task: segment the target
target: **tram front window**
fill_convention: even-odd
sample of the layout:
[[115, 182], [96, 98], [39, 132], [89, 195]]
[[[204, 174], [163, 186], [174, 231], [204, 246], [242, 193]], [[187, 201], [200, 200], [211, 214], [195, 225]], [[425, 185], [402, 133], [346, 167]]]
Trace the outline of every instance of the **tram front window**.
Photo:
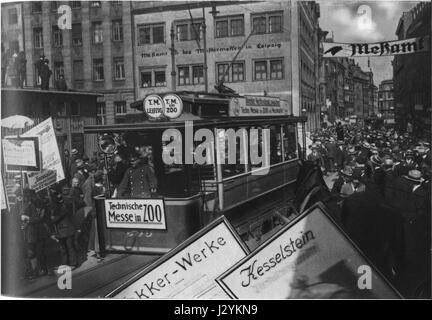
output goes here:
[[[108, 156], [108, 176], [111, 186], [111, 190], [115, 190], [110, 196], [118, 198], [131, 198], [150, 197], [162, 197], [185, 198], [195, 195], [199, 192], [198, 175], [194, 173], [194, 169], [192, 165], [177, 164], [166, 164], [162, 158], [164, 143], [160, 140], [161, 132], [153, 131], [145, 134], [139, 133], [124, 133], [114, 134], [117, 146], [116, 153]], [[134, 194], [138, 188], [147, 185], [141, 181], [143, 179], [147, 179], [149, 187], [157, 186], [151, 190], [144, 190], [141, 195]], [[138, 172], [136, 177], [134, 177], [134, 171], [140, 171], [136, 168], [142, 169], [141, 171], [149, 173], [142, 178], [142, 172]], [[136, 182], [136, 186], [132, 185]]]

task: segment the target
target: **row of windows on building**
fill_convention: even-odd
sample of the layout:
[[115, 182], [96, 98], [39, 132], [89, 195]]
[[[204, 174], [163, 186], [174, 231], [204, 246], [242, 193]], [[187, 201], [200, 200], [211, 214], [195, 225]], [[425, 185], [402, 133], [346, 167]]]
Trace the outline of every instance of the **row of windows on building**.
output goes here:
[[[125, 117], [127, 113], [127, 102], [123, 100], [119, 101], [115, 101], [113, 102], [114, 108], [114, 119], [115, 123], [122, 123], [125, 121]], [[98, 125], [102, 125], [107, 124], [106, 103], [107, 102], [98, 102], [97, 105], [97, 115], [96, 120]]]
[[[280, 80], [284, 78], [283, 65], [283, 59], [267, 59], [265, 60], [257, 60], [253, 61], [253, 81]], [[244, 61], [240, 62], [228, 63], [216, 63], [216, 73], [217, 81], [223, 80], [223, 82], [239, 82], [246, 81]], [[177, 81], [178, 85], [198, 85], [204, 83], [204, 74], [203, 65], [183, 65], [177, 67], [178, 74]], [[141, 84], [141, 88], [156, 87], [164, 87], [167, 85], [166, 78], [166, 67], [161, 68], [143, 68], [140, 70]], [[113, 80], [124, 80], [126, 77], [124, 61], [124, 57], [118, 57], [113, 59]], [[105, 79], [103, 58], [93, 59], [93, 81], [104, 81]], [[80, 82], [84, 80], [84, 65], [82, 60], [74, 60], [72, 72], [74, 82]], [[60, 75], [64, 75], [64, 65], [62, 61], [55, 61], [53, 64], [53, 70], [54, 80], [58, 80]]]
[[[283, 59], [268, 59], [264, 60], [257, 60], [253, 61], [253, 78], [255, 81], [276, 80], [280, 80], [284, 78], [283, 65]], [[229, 63], [225, 62], [216, 63], [216, 71], [217, 81], [223, 80], [225, 82], [237, 82], [246, 81], [245, 68], [245, 61]], [[178, 78], [178, 85], [198, 85], [204, 83], [204, 72], [202, 63], [197, 65], [186, 65], [178, 66], [177, 70]], [[141, 84], [141, 88], [154, 87], [164, 87], [167, 85], [166, 78], [166, 67], [161, 68], [142, 68], [140, 72]], [[124, 80], [126, 77], [124, 61], [124, 57], [117, 57], [113, 59], [113, 80]], [[104, 81], [105, 79], [103, 58], [93, 59], [93, 81]], [[84, 81], [84, 65], [82, 60], [75, 60], [73, 63], [73, 68], [72, 72], [74, 81]], [[63, 62], [54, 61], [54, 80], [58, 79], [60, 75], [64, 75], [64, 67]]]
[[[241, 16], [232, 16], [215, 19], [215, 37], [220, 38], [244, 35], [244, 18], [242, 14]], [[282, 13], [264, 13], [252, 18], [254, 34], [277, 33], [282, 32]], [[165, 43], [165, 23], [152, 24], [138, 25], [138, 45]], [[177, 22], [175, 27], [176, 41], [202, 40], [202, 21], [193, 20], [185, 21]], [[92, 43], [97, 44], [102, 44], [104, 40], [102, 22], [98, 21], [91, 24]], [[123, 41], [123, 26], [122, 19], [112, 20], [112, 41]], [[72, 46], [82, 46], [82, 28], [81, 23], [74, 23], [72, 26]], [[52, 26], [53, 47], [61, 47], [63, 44], [63, 37], [62, 30], [56, 26]], [[34, 44], [34, 48], [43, 48], [44, 44], [43, 39], [43, 29], [39, 27], [33, 29]]]
[[[32, 2], [31, 11], [33, 13], [42, 13], [42, 1], [34, 1]], [[69, 4], [72, 9], [79, 9], [82, 7], [81, 2], [82, 1], [70, 1]], [[90, 8], [100, 8], [102, 5], [102, 1], [90, 1], [90, 5], [89, 3]], [[57, 11], [59, 6], [58, 1], [50, 1], [51, 7], [51, 11]], [[109, 1], [110, 5], [116, 6], [121, 5], [121, 1]]]
[[[254, 34], [278, 33], [283, 32], [283, 12], [266, 13], [252, 14], [251, 19], [252, 30]], [[214, 37], [217, 38], [244, 36], [244, 15], [223, 16], [215, 19]], [[144, 24], [138, 25], [137, 36], [137, 41], [138, 45], [165, 43], [165, 23], [160, 23]], [[175, 39], [179, 41], [202, 40], [203, 20], [201, 19], [178, 21], [174, 22], [175, 28]]]
[[[284, 78], [283, 65], [283, 59], [273, 59], [257, 60], [253, 61], [253, 81], [280, 80]], [[245, 68], [245, 62], [243, 61], [231, 62], [233, 63], [224, 62], [216, 63], [215, 67], [216, 73], [216, 80], [226, 82], [239, 82], [246, 81]], [[177, 85], [198, 85], [204, 83], [204, 72], [202, 64], [195, 64], [193, 65], [182, 65], [177, 67]], [[166, 86], [166, 67], [160, 68], [140, 68], [141, 88], [156, 87], [162, 87]]]
[[[123, 28], [122, 19], [112, 20], [112, 41], [117, 42], [123, 41]], [[97, 44], [101, 44], [104, 40], [102, 22], [92, 22], [92, 43]], [[81, 23], [72, 24], [72, 34], [71, 36], [72, 46], [82, 46], [82, 28]], [[52, 43], [53, 47], [63, 47], [63, 30], [59, 29], [58, 26], [52, 26]], [[40, 27], [33, 29], [33, 45], [35, 49], [40, 49], [44, 47], [43, 34], [43, 29]]]

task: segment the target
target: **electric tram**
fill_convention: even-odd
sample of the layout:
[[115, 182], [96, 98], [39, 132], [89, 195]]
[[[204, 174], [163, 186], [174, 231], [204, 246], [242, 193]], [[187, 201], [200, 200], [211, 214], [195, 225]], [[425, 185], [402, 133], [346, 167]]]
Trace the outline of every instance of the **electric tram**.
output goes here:
[[[301, 150], [301, 145], [305, 145], [304, 127], [306, 118], [288, 114], [288, 109], [279, 98], [266, 96], [241, 96], [234, 94], [220, 94], [189, 92], [177, 92], [164, 94], [152, 95], [154, 106], [161, 106], [156, 100], [162, 101], [167, 95], [176, 97], [178, 101], [170, 100], [183, 111], [174, 117], [166, 116], [154, 108], [146, 108], [146, 100], [130, 104], [137, 111], [127, 116], [124, 123], [109, 125], [89, 125], [84, 127], [84, 133], [98, 139], [100, 149], [107, 158], [107, 164], [119, 149], [124, 153], [131, 151], [145, 150], [148, 160], [158, 182], [157, 191], [151, 194], [151, 199], [163, 199], [164, 229], [149, 228], [135, 229], [131, 226], [110, 225], [106, 205], [107, 201], [117, 198], [115, 186], [110, 182], [109, 196], [97, 198], [98, 231], [101, 248], [108, 252], [153, 253], [165, 253], [220, 215], [225, 215], [232, 223], [242, 237], [247, 241], [253, 228], [262, 230], [263, 214], [278, 203], [288, 203], [294, 192], [299, 158], [304, 157], [305, 149]], [[202, 153], [207, 159], [206, 163], [188, 162], [187, 157], [194, 159], [204, 138], [198, 139], [202, 132], [213, 133], [213, 139], [205, 138], [208, 148]], [[253, 162], [247, 157], [252, 151], [253, 146], [257, 146], [258, 155], [268, 160], [265, 164]], [[236, 163], [228, 161], [228, 152], [221, 153], [221, 145], [227, 150], [235, 150]], [[179, 161], [167, 164], [166, 155], [176, 157]], [[175, 151], [168, 149], [175, 138], [179, 148]], [[247, 161], [239, 161], [242, 153], [246, 156]], [[169, 139], [164, 139], [168, 133], [176, 133]], [[230, 129], [232, 136], [227, 135]]]

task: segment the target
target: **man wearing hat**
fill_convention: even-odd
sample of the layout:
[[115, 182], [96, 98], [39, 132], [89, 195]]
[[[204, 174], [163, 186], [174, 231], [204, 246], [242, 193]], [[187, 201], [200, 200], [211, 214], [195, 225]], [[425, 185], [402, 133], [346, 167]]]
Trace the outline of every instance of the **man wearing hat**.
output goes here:
[[74, 175], [72, 180], [76, 185], [76, 187], [81, 188], [88, 176], [88, 171], [84, 162], [82, 159], [76, 159], [75, 163], [76, 165], [76, 171]]
[[51, 219], [55, 227], [56, 233], [56, 237], [58, 238], [60, 246], [61, 260], [62, 265], [67, 265], [73, 268], [77, 266], [76, 252], [74, 246], [74, 242], [75, 226], [73, 220], [73, 208], [72, 203], [65, 203], [62, 193], [57, 190], [52, 189], [50, 195], [52, 205], [51, 206]]
[[338, 178], [334, 183], [331, 192], [336, 194], [340, 194], [342, 186], [347, 183], [350, 183], [352, 180], [353, 171], [351, 167], [352, 166], [346, 165], [343, 170], [341, 170]]
[[338, 156], [338, 153], [339, 149], [335, 142], [335, 139], [332, 137], [331, 136], [325, 146], [327, 151], [327, 155], [328, 165], [329, 171], [331, 172], [335, 171], [336, 164], [336, 160]]
[[143, 164], [141, 159], [134, 153], [129, 160], [132, 167], [127, 169], [121, 182], [118, 188], [118, 195], [121, 199], [122, 197], [139, 198], [149, 198], [152, 193], [156, 192], [157, 188], [157, 180], [153, 170], [149, 165]]
[[430, 276], [431, 265], [430, 264], [430, 232], [431, 228], [430, 221], [430, 192], [423, 183], [424, 181], [422, 174], [419, 170], [414, 169], [407, 172], [407, 175], [397, 178], [388, 202], [402, 219], [403, 233], [401, 236], [403, 245], [400, 249], [401, 256], [400, 277], [399, 282], [401, 287], [409, 296], [412, 295], [414, 290]]
[[87, 211], [90, 216], [91, 222], [91, 227], [89, 237], [89, 242], [88, 247], [89, 251], [94, 252], [96, 258], [100, 261], [102, 260], [102, 256], [100, 254], [100, 249], [98, 240], [97, 225], [98, 222], [96, 218], [96, 206], [95, 202], [94, 197], [99, 195], [104, 194], [104, 190], [103, 183], [104, 177], [103, 172], [97, 169], [96, 165], [92, 164], [89, 167], [89, 173], [88, 177], [82, 187], [83, 193]]
[[404, 159], [399, 163], [401, 164], [396, 165], [395, 168], [396, 173], [400, 176], [407, 175], [410, 170], [418, 169], [419, 168], [415, 161], [414, 160], [414, 152], [410, 149], [408, 149], [405, 153], [405, 159]]
[[70, 177], [73, 178], [77, 170], [76, 165], [76, 160], [80, 158], [79, 157], [78, 150], [75, 148], [73, 148], [70, 153], [71, 154], [69, 162], [70, 164], [68, 170], [69, 168]]

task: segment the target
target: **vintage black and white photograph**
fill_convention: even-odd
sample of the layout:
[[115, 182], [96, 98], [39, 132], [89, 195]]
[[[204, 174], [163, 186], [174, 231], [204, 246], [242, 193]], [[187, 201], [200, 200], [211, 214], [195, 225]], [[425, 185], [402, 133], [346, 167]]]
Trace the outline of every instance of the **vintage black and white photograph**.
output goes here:
[[259, 315], [259, 305], [240, 300], [333, 299], [368, 300], [431, 299], [431, 1], [324, 1], [274, 0], [252, 1], [1, 1], [1, 299], [114, 299], [239, 300], [236, 308], [189, 307], [180, 303], [168, 311], [174, 316]]

